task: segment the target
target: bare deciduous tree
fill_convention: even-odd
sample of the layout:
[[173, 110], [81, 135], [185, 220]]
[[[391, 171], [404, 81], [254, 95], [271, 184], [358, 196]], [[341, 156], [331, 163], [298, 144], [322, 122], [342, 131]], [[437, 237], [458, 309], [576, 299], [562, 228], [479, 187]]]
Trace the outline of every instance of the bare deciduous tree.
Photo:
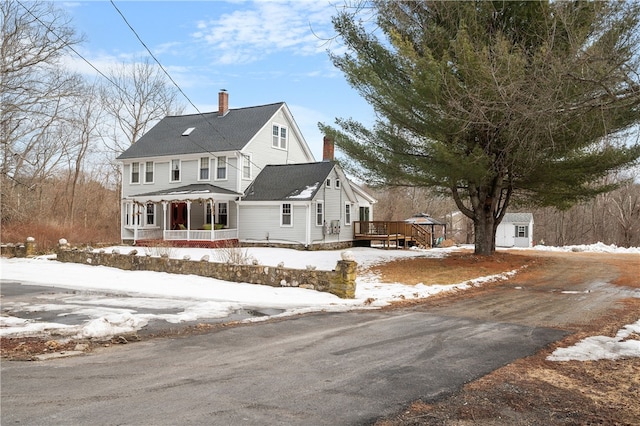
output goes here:
[[114, 144], [112, 148], [119, 154], [141, 137], [150, 126], [167, 115], [173, 115], [181, 113], [185, 108], [178, 101], [178, 91], [169, 84], [166, 77], [159, 68], [146, 59], [141, 61], [120, 65], [111, 69], [108, 74], [110, 82], [102, 88], [102, 102], [107, 113], [112, 118], [110, 138]]

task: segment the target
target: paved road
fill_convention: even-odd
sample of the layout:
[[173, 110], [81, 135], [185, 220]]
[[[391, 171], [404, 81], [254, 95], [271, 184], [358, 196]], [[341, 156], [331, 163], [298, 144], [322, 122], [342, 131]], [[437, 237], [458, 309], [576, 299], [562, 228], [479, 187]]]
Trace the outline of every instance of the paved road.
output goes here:
[[522, 325], [434, 315], [419, 309], [305, 315], [290, 319], [224, 329], [209, 334], [168, 340], [159, 339], [115, 347], [85, 356], [39, 362], [3, 362], [1, 367], [2, 425], [63, 424], [67, 425], [134, 424], [139, 425], [188, 424], [237, 425], [336, 425], [367, 424], [380, 417], [394, 412], [416, 398], [432, 398], [454, 391], [464, 384], [518, 358], [534, 353], [542, 346], [563, 337], [564, 331]]

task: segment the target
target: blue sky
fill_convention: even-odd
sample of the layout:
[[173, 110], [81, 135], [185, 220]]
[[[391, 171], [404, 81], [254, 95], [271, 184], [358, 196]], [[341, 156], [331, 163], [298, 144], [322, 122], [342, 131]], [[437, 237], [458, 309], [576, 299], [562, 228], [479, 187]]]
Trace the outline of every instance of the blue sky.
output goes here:
[[[228, 90], [230, 108], [267, 104], [282, 101], [286, 102], [317, 160], [322, 158], [322, 136], [317, 127], [318, 122], [333, 123], [336, 117], [351, 117], [370, 125], [374, 118], [373, 110], [348, 84], [343, 75], [330, 61], [326, 50], [342, 53], [343, 47], [336, 38], [330, 18], [337, 14], [336, 5], [343, 1], [313, 0], [298, 0], [218, 1], [115, 1], [115, 5], [179, 86], [202, 113], [217, 110], [217, 95], [220, 89]], [[86, 42], [75, 49], [93, 65], [105, 73], [111, 65], [150, 56], [113, 5], [109, 1], [59, 2], [68, 13], [77, 32], [85, 36]], [[98, 74], [78, 57], [72, 57], [74, 68], [84, 73]], [[180, 99], [187, 106], [186, 113], [196, 112], [186, 99]]]

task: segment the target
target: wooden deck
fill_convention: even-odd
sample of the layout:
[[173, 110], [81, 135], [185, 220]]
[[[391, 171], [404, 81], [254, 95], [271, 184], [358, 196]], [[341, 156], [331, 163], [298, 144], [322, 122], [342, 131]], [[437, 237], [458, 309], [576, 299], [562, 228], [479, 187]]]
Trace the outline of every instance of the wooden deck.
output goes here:
[[357, 221], [353, 223], [353, 229], [354, 233], [353, 238], [355, 245], [364, 243], [370, 246], [375, 242], [382, 244], [385, 249], [393, 248], [408, 248], [412, 246], [416, 246], [431, 247], [431, 235], [429, 231], [418, 225], [409, 223], [402, 221]]

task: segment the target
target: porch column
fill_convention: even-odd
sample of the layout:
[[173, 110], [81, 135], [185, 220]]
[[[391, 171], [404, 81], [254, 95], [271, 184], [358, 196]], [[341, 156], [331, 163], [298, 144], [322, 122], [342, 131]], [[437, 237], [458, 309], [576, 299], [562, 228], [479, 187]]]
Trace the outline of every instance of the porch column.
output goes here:
[[168, 202], [166, 201], [162, 201], [163, 213], [163, 231], [162, 235], [163, 235], [162, 239], [165, 240], [165, 233], [167, 229], [167, 221], [168, 223], [167, 214]]
[[187, 240], [190, 240], [190, 232], [191, 228], [190, 226], [191, 220], [190, 222], [191, 210], [191, 201], [189, 200], [186, 201], [187, 207]]
[[[215, 206], [214, 201], [211, 197], [207, 202], [209, 206], [209, 211], [211, 212], [210, 223], [211, 227], [210, 232], [210, 237], [209, 237], [211, 241], [215, 240], [215, 212], [214, 210]], [[206, 211], [205, 213], [205, 221], [206, 219]]]
[[139, 213], [138, 206], [137, 202], [133, 202], [132, 207], [132, 216], [134, 231], [134, 238], [133, 236], [134, 244], [138, 239], [138, 229]]

